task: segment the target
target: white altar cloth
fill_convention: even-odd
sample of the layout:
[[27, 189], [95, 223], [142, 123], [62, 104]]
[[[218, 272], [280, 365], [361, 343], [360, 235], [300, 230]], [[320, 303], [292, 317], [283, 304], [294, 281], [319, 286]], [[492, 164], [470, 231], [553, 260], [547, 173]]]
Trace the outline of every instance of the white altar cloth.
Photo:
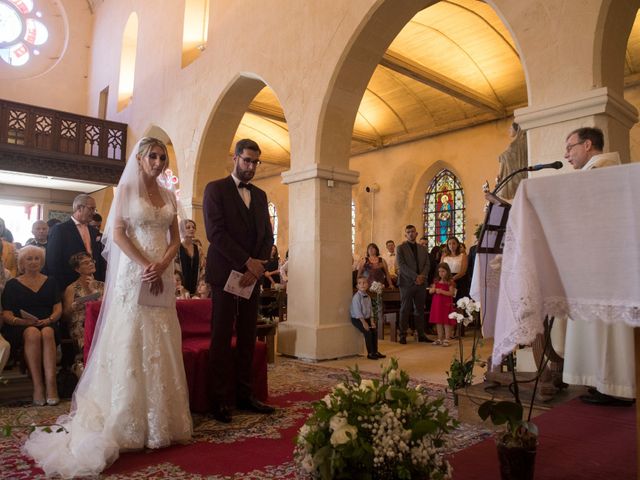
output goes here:
[[495, 366], [519, 344], [531, 344], [537, 334], [543, 333], [543, 316], [548, 315], [580, 321], [623, 322], [630, 326], [640, 327], [640, 163], [523, 180], [517, 192], [507, 226], [495, 330], [493, 361]]

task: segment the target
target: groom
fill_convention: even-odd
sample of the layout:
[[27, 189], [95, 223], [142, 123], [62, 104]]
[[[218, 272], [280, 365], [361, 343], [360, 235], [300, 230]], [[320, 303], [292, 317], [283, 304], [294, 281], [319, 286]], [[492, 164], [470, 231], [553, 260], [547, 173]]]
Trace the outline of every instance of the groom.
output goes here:
[[[251, 369], [256, 337], [256, 325], [259, 295], [259, 281], [264, 272], [264, 263], [268, 260], [273, 242], [273, 236], [268, 209], [267, 197], [264, 191], [249, 183], [255, 175], [261, 151], [257, 143], [249, 138], [237, 142], [233, 158], [234, 166], [232, 174], [226, 178], [209, 183], [205, 189], [203, 205], [207, 237], [210, 243], [208, 250], [206, 272], [207, 280], [212, 286], [212, 336], [209, 360], [209, 369], [212, 375], [210, 394], [214, 419], [228, 424], [232, 419], [231, 410], [234, 388], [237, 408], [262, 413], [272, 413], [275, 409], [255, 399], [251, 392]], [[250, 298], [246, 300], [223, 290], [232, 269], [242, 273], [240, 286], [255, 285]], [[236, 339], [236, 355], [232, 356], [231, 339], [235, 329]]]

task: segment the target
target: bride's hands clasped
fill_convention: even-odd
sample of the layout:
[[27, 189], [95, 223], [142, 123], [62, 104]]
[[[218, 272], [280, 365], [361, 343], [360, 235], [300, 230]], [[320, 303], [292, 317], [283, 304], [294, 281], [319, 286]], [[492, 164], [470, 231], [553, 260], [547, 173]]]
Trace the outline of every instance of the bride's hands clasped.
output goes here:
[[154, 262], [149, 264], [144, 268], [142, 276], [142, 281], [145, 282], [150, 283], [150, 292], [154, 295], [158, 295], [163, 292], [163, 282], [161, 278], [162, 274], [167, 267], [168, 266], [161, 262]]

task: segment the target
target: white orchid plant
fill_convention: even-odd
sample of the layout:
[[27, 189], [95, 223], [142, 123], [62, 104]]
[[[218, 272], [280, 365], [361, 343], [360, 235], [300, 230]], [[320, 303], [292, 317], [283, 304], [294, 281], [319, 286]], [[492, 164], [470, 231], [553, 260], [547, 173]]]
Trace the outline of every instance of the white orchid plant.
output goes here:
[[302, 427], [296, 439], [295, 458], [305, 474], [314, 479], [404, 479], [419, 478], [442, 479], [451, 478], [452, 469], [441, 453], [446, 442], [442, 436], [457, 427], [458, 423], [443, 405], [443, 398], [429, 400], [423, 387], [410, 387], [408, 374], [400, 369], [395, 358], [382, 370], [381, 379], [363, 379], [357, 368], [351, 371], [351, 378], [347, 378], [321, 400], [313, 404], [313, 413]]
[[480, 313], [480, 303], [473, 300], [468, 297], [463, 297], [458, 300], [456, 304], [457, 310], [449, 314], [449, 319], [455, 319], [458, 324], [463, 324], [465, 327], [474, 322], [475, 312]]
[[479, 314], [480, 310], [480, 303], [473, 300], [468, 297], [463, 297], [456, 302], [457, 310], [449, 314], [449, 318], [456, 320], [458, 327], [459, 355], [454, 357], [450, 366], [450, 370], [446, 372], [449, 389], [453, 391], [471, 385], [473, 378], [473, 368], [476, 363], [483, 363], [478, 360], [477, 355], [477, 350], [480, 340], [477, 328], [474, 332], [474, 336], [471, 353], [470, 357], [465, 358], [462, 339], [460, 332], [460, 325], [467, 326], [472, 323]]

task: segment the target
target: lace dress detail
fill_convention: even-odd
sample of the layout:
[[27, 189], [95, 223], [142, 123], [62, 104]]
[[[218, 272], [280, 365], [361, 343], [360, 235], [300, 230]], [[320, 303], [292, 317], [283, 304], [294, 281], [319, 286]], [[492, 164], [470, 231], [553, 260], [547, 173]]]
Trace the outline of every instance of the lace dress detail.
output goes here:
[[[58, 420], [68, 432], [50, 434], [39, 431], [33, 433], [23, 448], [48, 475], [57, 474], [63, 477], [94, 475], [102, 471], [116, 459], [121, 451], [164, 447], [176, 442], [186, 442], [191, 438], [192, 424], [188, 403], [188, 394], [181, 350], [181, 332], [176, 312], [173, 284], [173, 269], [169, 268], [163, 273], [164, 293], [172, 297], [171, 307], [142, 306], [137, 303], [141, 282], [142, 268], [123, 254], [118, 264], [108, 268], [118, 268], [118, 282], [114, 289], [111, 306], [97, 345], [93, 348], [89, 363], [96, 362], [94, 373], [80, 395], [76, 393], [76, 409], [73, 415], [62, 417]], [[151, 260], [160, 260], [166, 250], [168, 229], [176, 213], [170, 205], [159, 208], [140, 201], [127, 229], [128, 238]]]

